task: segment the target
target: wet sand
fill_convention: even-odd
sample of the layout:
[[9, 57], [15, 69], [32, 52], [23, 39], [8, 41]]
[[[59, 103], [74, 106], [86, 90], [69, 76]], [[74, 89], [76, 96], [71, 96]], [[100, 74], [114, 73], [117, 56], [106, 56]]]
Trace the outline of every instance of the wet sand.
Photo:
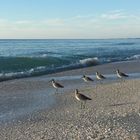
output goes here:
[[[140, 139], [140, 92], [140, 76], [138, 73], [140, 72], [139, 61], [134, 61], [130, 62], [120, 63], [107, 64], [99, 66], [63, 72], [44, 76], [14, 80], [0, 83], [0, 105], [0, 121], [1, 125], [0, 130], [0, 139], [5, 140], [12, 140], [19, 139], [23, 140], [60, 139], [78, 139], [82, 140], [91, 139], [122, 140], [126, 139], [129, 140], [136, 139], [136, 140]], [[88, 84], [84, 83], [80, 77], [85, 73], [92, 76], [95, 80], [94, 72], [97, 70], [105, 74], [108, 78], [107, 82], [105, 81], [101, 84], [97, 81]], [[87, 103], [85, 109], [80, 109], [80, 103], [74, 97], [74, 92], [73, 94], [75, 88], [79, 88], [80, 92], [92, 98], [92, 100]], [[59, 91], [59, 94], [54, 94], [54, 90], [48, 82], [50, 79], [56, 77], [56, 79], [65, 86], [65, 89]], [[131, 75], [130, 78], [124, 81], [121, 81], [117, 79], [115, 74], [113, 70], [117, 67]], [[135, 77], [138, 76], [138, 79]]]

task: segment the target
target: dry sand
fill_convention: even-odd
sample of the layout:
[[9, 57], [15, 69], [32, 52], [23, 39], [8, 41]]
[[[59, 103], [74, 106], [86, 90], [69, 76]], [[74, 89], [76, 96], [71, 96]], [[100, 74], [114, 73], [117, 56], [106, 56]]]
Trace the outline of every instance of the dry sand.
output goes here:
[[[60, 140], [103, 140], [140, 140], [140, 79], [130, 79], [125, 81], [116, 81], [112, 83], [108, 83], [98, 84], [95, 85], [82, 83], [81, 86], [77, 85], [78, 81], [72, 81], [71, 84], [71, 88], [63, 91], [63, 94], [56, 94], [52, 96], [55, 100], [55, 105], [48, 108], [41, 108], [31, 113], [23, 118], [13, 122], [1, 124], [0, 131], [0, 140], [55, 140], [53, 139]], [[42, 92], [46, 91], [49, 87], [46, 86], [47, 82], [43, 78], [47, 76], [44, 76], [36, 78], [32, 78], [9, 81], [1, 83], [0, 87], [1, 91], [1, 97], [4, 96], [15, 95], [16, 91], [16, 95], [31, 94], [36, 92], [33, 97], [36, 96], [39, 92], [43, 94]], [[80, 103], [74, 97], [73, 88], [76, 88], [72, 84], [76, 84], [79, 88], [80, 92], [92, 98], [92, 100], [87, 102], [85, 110], [80, 108]], [[64, 84], [66, 84], [66, 81], [60, 81]], [[46, 97], [50, 100], [51, 95]], [[41, 100], [44, 102], [43, 97]], [[106, 64], [105, 67], [109, 67]], [[77, 73], [79, 74], [79, 69]], [[55, 74], [58, 76], [60, 74]], [[128, 69], [124, 69], [125, 71]], [[86, 71], [89, 75], [88, 71]]]

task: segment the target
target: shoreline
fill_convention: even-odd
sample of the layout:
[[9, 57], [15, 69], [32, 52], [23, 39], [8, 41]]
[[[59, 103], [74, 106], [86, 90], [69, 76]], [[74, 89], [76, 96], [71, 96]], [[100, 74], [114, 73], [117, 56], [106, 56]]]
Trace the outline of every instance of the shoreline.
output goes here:
[[[61, 74], [66, 75], [73, 75], [73, 74], [75, 75], [80, 72], [81, 72], [80, 75], [84, 74], [85, 71], [86, 73], [92, 75], [90, 74], [95, 74], [96, 71], [99, 71], [105, 74], [112, 74], [114, 73], [115, 75], [115, 71], [117, 68], [123, 70], [121, 71], [126, 71], [128, 73], [138, 73], [140, 72], [140, 68], [136, 66], [140, 65], [140, 60], [134, 60], [132, 61], [124, 61], [114, 62], [98, 65], [89, 67], [81, 68], [73, 70], [69, 70], [56, 73], [51, 74], [47, 75], [50, 77], [54, 75], [63, 75]], [[132, 67], [133, 65], [133, 69]]]
[[[46, 74], [43, 72], [42, 74], [28, 75], [24, 75], [23, 77], [21, 76], [16, 75], [11, 77], [3, 77], [1, 76], [0, 82], [15, 80], [20, 79], [31, 78], [42, 77], [43, 76], [47, 77], [47, 76], [49, 77], [54, 75], [55, 76], [63, 74], [64, 75], [73, 75], [71, 74], [77, 75], [78, 72], [81, 72], [81, 74], [84, 74], [85, 71], [87, 74], [92, 74], [96, 72], [98, 69], [101, 73], [102, 72], [105, 74], [110, 74], [108, 73], [112, 74], [115, 73], [115, 69], [118, 68], [127, 71], [125, 72], [134, 73], [140, 72], [140, 68], [137, 67], [137, 65], [140, 65], [140, 60], [132, 60], [130, 61], [124, 61], [112, 62], [108, 63], [100, 64], [94, 66], [90, 66], [78, 68], [69, 69], [59, 70], [55, 72], [53, 72]], [[132, 64], [133, 66], [133, 72], [132, 69], [126, 69], [131, 67]], [[101, 70], [103, 66], [104, 70], [105, 71]], [[110, 69], [110, 70], [108, 69], [109, 67]], [[93, 72], [91, 71], [92, 69], [93, 71]], [[126, 68], [123, 67], [128, 67]]]

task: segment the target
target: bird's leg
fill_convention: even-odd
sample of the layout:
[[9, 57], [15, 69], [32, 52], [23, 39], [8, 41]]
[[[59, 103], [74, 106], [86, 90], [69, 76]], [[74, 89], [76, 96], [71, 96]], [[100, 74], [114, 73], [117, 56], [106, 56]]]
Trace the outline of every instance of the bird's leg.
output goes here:
[[82, 105], [81, 109], [84, 109], [84, 103], [85, 102], [81, 101], [81, 105]]
[[121, 78], [119, 83], [118, 86], [118, 93], [120, 93], [120, 91], [122, 84], [123, 80], [122, 82], [122, 78]]
[[102, 84], [102, 80], [100, 80], [100, 84]]
[[81, 103], [81, 110], [82, 108], [82, 101]]
[[120, 83], [123, 83], [124, 81], [124, 79], [122, 77], [120, 80]]
[[58, 89], [56, 87], [56, 93], [55, 91], [56, 95], [58, 93]]
[[86, 101], [84, 101], [83, 107], [85, 110]]

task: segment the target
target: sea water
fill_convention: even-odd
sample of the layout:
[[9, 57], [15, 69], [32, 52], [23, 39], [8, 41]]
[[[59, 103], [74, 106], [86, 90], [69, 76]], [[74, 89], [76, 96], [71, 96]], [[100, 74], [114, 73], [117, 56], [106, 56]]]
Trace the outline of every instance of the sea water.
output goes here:
[[59, 71], [74, 69], [84, 67], [92, 66], [106, 63], [122, 61], [133, 60], [140, 59], [140, 39], [137, 38], [133, 39], [28, 39], [30, 40], [24, 39], [12, 39], [0, 40], [0, 81], [4, 80], [18, 78], [26, 77], [52, 73]]

